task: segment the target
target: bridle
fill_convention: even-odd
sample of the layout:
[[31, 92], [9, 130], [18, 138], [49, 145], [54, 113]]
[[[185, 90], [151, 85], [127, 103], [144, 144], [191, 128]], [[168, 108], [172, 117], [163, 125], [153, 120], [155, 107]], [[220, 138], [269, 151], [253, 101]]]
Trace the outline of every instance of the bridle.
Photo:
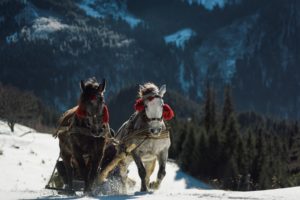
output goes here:
[[74, 127], [73, 133], [82, 134], [87, 136], [96, 137], [103, 137], [105, 134], [105, 128], [103, 128], [104, 123], [102, 121], [104, 114], [105, 105], [103, 96], [100, 92], [99, 94], [95, 93], [97, 94], [91, 94], [87, 96], [88, 101], [97, 100], [97, 109], [96, 113], [90, 113], [83, 109], [81, 105], [80, 104], [76, 112], [76, 114], [77, 118], [82, 121], [85, 125], [87, 127], [77, 127], [79, 126]]

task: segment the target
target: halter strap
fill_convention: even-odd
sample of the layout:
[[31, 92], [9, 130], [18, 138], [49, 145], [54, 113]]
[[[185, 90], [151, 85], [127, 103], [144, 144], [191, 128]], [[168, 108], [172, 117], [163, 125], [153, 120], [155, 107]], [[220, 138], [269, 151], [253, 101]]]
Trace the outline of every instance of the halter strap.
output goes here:
[[155, 93], [150, 93], [145, 95], [144, 96], [143, 94], [142, 99], [145, 100], [150, 97], [156, 98], [160, 98], [161, 99], [162, 98], [159, 94]]
[[149, 121], [162, 121], [163, 118], [162, 117], [160, 118], [148, 118], [145, 114], [145, 116], [148, 122]]

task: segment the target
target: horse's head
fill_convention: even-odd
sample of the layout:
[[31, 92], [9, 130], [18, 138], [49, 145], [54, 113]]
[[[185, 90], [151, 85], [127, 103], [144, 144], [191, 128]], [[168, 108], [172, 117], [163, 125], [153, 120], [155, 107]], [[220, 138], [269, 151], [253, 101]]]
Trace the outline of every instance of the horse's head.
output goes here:
[[145, 110], [145, 115], [147, 119], [147, 123], [149, 130], [152, 134], [160, 134], [161, 130], [166, 127], [163, 121], [163, 108], [164, 104], [163, 97], [166, 91], [166, 85], [164, 85], [159, 88], [154, 84], [152, 83], [147, 83], [143, 85], [140, 85], [139, 94], [140, 99], [139, 100], [142, 105]]
[[100, 113], [103, 108], [104, 104], [104, 94], [106, 83], [105, 79], [103, 79], [102, 83], [98, 83], [97, 80], [93, 77], [94, 78], [90, 78], [86, 81], [85, 82], [81, 80], [80, 85], [81, 89], [81, 93], [79, 103], [79, 107], [87, 114], [85, 115], [93, 116], [99, 113]]

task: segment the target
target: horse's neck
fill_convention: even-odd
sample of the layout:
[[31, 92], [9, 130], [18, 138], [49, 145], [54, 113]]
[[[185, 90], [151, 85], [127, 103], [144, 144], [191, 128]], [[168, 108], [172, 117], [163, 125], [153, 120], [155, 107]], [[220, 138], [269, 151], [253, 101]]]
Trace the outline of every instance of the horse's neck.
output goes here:
[[142, 125], [143, 120], [142, 120], [144, 113], [142, 112], [136, 112], [129, 118], [128, 122], [128, 126], [127, 129], [132, 130], [139, 129], [139, 126]]
[[100, 113], [93, 116], [89, 115], [88, 115], [84, 117], [73, 116], [76, 118], [75, 123], [75, 125], [79, 126], [83, 126], [89, 128], [100, 129], [102, 126], [102, 115]]

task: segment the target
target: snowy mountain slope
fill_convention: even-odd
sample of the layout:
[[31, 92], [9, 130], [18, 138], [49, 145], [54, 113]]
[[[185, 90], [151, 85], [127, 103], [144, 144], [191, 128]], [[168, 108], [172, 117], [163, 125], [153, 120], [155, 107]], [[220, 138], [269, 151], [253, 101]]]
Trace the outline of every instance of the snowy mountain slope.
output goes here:
[[[5, 123], [0, 121], [0, 149], [4, 152], [0, 157], [0, 170], [1, 174], [0, 185], [0, 199], [69, 199], [68, 196], [58, 194], [56, 191], [43, 189], [46, 184], [51, 173], [58, 155], [58, 141], [52, 138], [50, 134], [37, 133], [33, 130], [20, 125], [16, 125], [16, 133], [10, 133]], [[217, 190], [207, 190], [208, 186], [180, 171], [178, 167], [175, 163], [169, 162], [167, 165], [167, 174], [159, 190], [149, 194], [133, 193], [128, 195], [114, 196], [84, 197], [81, 193], [77, 193], [77, 198], [84, 199], [113, 199], [117, 200], [128, 199], [190, 199], [246, 199], [275, 199], [294, 200], [299, 199], [300, 193], [300, 187], [273, 190], [249, 192], [237, 192]], [[137, 192], [139, 188], [139, 179], [135, 165], [131, 165], [129, 176], [135, 179], [137, 182], [135, 189]]]
[[84, 10], [87, 15], [92, 17], [99, 18], [103, 18], [111, 16], [115, 19], [121, 19], [128, 23], [129, 24], [131, 28], [135, 28], [140, 22], [141, 24], [141, 20], [137, 18], [130, 13], [128, 11], [125, 2], [112, 1], [110, 0], [109, 1], [105, 0], [83, 0], [82, 2], [77, 5], [83, 10]]
[[[0, 58], [1, 62], [0, 77], [2, 84], [13, 85], [22, 89], [29, 90], [60, 111], [64, 111], [76, 103], [79, 91], [78, 82], [91, 76], [108, 79], [107, 95], [115, 94], [125, 87], [150, 81], [160, 84], [167, 84], [169, 88], [177, 90], [193, 100], [203, 100], [206, 79], [212, 82], [218, 91], [223, 91], [224, 84], [231, 83], [233, 87], [237, 111], [251, 110], [262, 113], [282, 117], [300, 119], [299, 72], [299, 36], [300, 2], [293, 0], [275, 0], [271, 2], [266, 0], [245, 1], [241, 0], [187, 0], [183, 1], [135, 0], [120, 1], [114, 0], [86, 0], [66, 1], [10, 0], [0, 4]], [[132, 28], [127, 25], [131, 21], [139, 26]], [[277, 91], [285, 92], [278, 98]], [[20, 2], [18, 6], [7, 2]]]
[[252, 30], [258, 18], [258, 14], [253, 14], [255, 15], [245, 17], [244, 19], [235, 22], [229, 26], [224, 27], [217, 31], [205, 40], [198, 50], [195, 53], [195, 60], [196, 66], [199, 70], [199, 76], [200, 80], [204, 79], [209, 76], [219, 76], [225, 82], [230, 82], [235, 74], [236, 68], [236, 64], [237, 60], [242, 58], [246, 54], [251, 56], [256, 46], [260, 42], [259, 37], [255, 43], [249, 43], [247, 37]]
[[172, 34], [168, 35], [164, 37], [164, 42], [165, 40], [166, 44], [175, 44], [176, 46], [176, 47], [184, 49], [185, 45], [186, 42], [192, 37], [196, 35], [196, 34], [193, 30], [189, 28], [184, 28], [186, 29], [182, 29]]
[[189, 5], [196, 4], [204, 6], [206, 9], [211, 10], [215, 9], [216, 7], [223, 8], [227, 5], [225, 4], [236, 4], [240, 3], [241, 0], [230, 0], [232, 1], [228, 0], [185, 0], [187, 1]]

